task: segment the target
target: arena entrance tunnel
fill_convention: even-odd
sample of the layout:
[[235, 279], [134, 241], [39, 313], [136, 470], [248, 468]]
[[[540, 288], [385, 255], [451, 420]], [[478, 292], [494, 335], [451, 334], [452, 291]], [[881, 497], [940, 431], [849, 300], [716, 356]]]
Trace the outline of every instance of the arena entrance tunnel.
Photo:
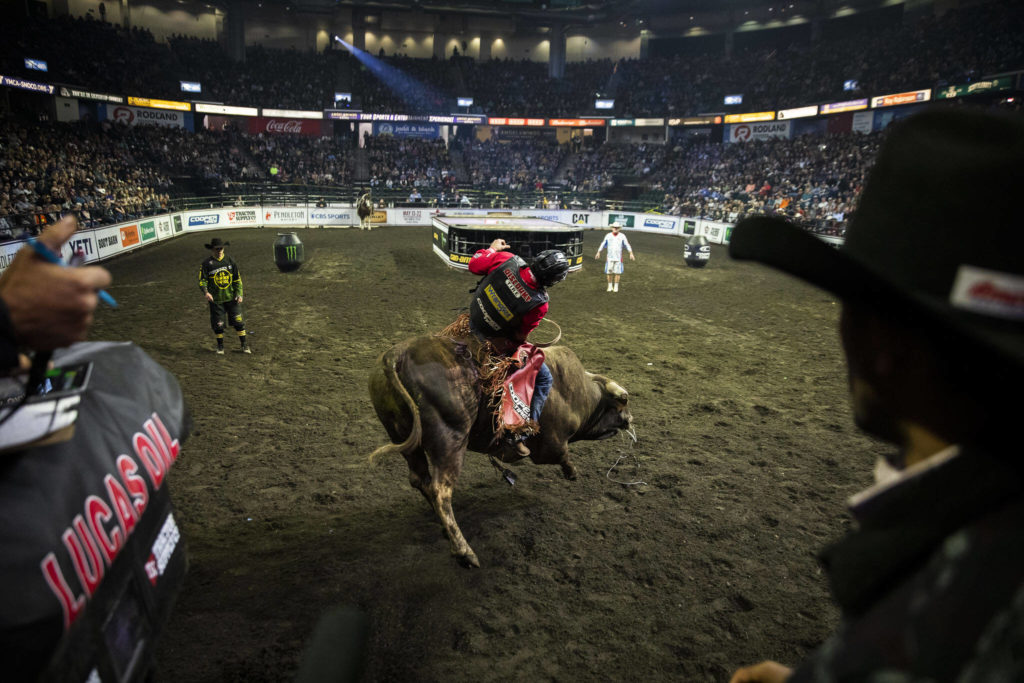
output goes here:
[[545, 250], [556, 249], [565, 253], [570, 264], [570, 271], [581, 269], [583, 262], [583, 228], [540, 218], [510, 217], [460, 217], [439, 215], [432, 218], [432, 235], [433, 251], [451, 267], [466, 270], [474, 252], [489, 247], [493, 239], [502, 238], [508, 242], [513, 252], [525, 259], [529, 259]]

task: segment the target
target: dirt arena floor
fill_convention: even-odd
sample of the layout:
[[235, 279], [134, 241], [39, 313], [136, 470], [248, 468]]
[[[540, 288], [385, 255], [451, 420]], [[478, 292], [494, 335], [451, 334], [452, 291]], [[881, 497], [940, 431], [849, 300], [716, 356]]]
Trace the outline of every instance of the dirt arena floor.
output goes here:
[[470, 453], [454, 500], [456, 518], [484, 566], [466, 570], [453, 559], [439, 523], [420, 494], [410, 487], [402, 458], [369, 464], [367, 454], [387, 441], [367, 395], [368, 370], [379, 354], [397, 340], [442, 328], [467, 301], [475, 277], [449, 268], [431, 253], [429, 228], [299, 230], [308, 261], [298, 273], [280, 274], [273, 263], [274, 229], [223, 232], [244, 276], [246, 321], [254, 354], [215, 354], [205, 303], [196, 285], [209, 234], [188, 235], [110, 262], [119, 309], [99, 311], [92, 339], [133, 340], [178, 376], [195, 417], [195, 428], [169, 480], [191, 567], [158, 654], [159, 681], [284, 681], [292, 679], [317, 618], [334, 605], [357, 605], [370, 619], [364, 681], [725, 681], [735, 667], [768, 658], [793, 663], [831, 631], [838, 619], [815, 553], [847, 528], [844, 500], [869, 483], [874, 459], [885, 447], [858, 434], [851, 420], [836, 328], [839, 306], [830, 296], [760, 266], [733, 261], [717, 246], [707, 269], [686, 267], [680, 238], [629, 233], [638, 260], [627, 262], [620, 293], [606, 293], [601, 263], [592, 259], [603, 233], [586, 234], [586, 267], [553, 289], [550, 315], [587, 368], [613, 378], [628, 389], [639, 441], [633, 446], [625, 438], [572, 444], [580, 479], [565, 481], [556, 466], [517, 465], [518, 485], [507, 486], [482, 454]]

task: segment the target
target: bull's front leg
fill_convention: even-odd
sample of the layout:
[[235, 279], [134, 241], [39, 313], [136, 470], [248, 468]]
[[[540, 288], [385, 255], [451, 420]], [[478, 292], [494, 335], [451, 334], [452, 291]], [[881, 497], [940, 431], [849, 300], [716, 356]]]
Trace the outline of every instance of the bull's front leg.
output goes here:
[[552, 438], [550, 434], [546, 435], [543, 427], [535, 440], [540, 443], [532, 443], [528, 439], [527, 444], [531, 451], [530, 457], [535, 464], [558, 464], [561, 468], [564, 478], [575, 481], [578, 477], [578, 472], [569, 455], [568, 444], [565, 439]]

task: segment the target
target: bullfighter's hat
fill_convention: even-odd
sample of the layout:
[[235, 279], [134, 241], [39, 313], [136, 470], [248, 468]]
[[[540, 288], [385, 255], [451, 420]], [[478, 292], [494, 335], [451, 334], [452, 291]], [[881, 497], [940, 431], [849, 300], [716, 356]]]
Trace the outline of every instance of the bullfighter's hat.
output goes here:
[[226, 242], [222, 241], [219, 237], [214, 237], [209, 244], [204, 245], [208, 249], [213, 249], [225, 247], [230, 245], [230, 242]]
[[1024, 164], [1024, 116], [965, 109], [934, 109], [893, 124], [873, 167], [841, 248], [837, 249], [802, 228], [779, 218], [760, 216], [743, 219], [732, 232], [730, 252], [733, 258], [757, 260], [818, 285], [843, 299], [869, 308], [886, 310], [952, 343], [955, 348], [984, 354], [1024, 369], [1024, 225], [1020, 210], [1021, 175]]

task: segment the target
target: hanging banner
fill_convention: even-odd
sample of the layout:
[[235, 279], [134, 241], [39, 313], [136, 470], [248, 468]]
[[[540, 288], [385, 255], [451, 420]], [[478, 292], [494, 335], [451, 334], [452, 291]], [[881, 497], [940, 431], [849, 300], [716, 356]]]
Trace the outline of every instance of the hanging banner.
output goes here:
[[373, 126], [373, 135], [390, 135], [396, 137], [409, 138], [432, 139], [441, 137], [441, 125], [429, 123], [408, 123], [376, 122], [372, 124]]
[[180, 111], [152, 109], [125, 105], [112, 106], [108, 105], [105, 108], [107, 120], [129, 126], [151, 125], [176, 128], [186, 128], [186, 114]]
[[780, 139], [786, 139], [790, 138], [791, 123], [789, 121], [779, 122], [733, 124], [726, 127], [726, 142], [733, 143], [743, 143], [757, 140]]
[[290, 134], [312, 136], [322, 136], [322, 120], [255, 117], [248, 120], [248, 133], [253, 134], [259, 134], [263, 133], [276, 135], [285, 134]]

